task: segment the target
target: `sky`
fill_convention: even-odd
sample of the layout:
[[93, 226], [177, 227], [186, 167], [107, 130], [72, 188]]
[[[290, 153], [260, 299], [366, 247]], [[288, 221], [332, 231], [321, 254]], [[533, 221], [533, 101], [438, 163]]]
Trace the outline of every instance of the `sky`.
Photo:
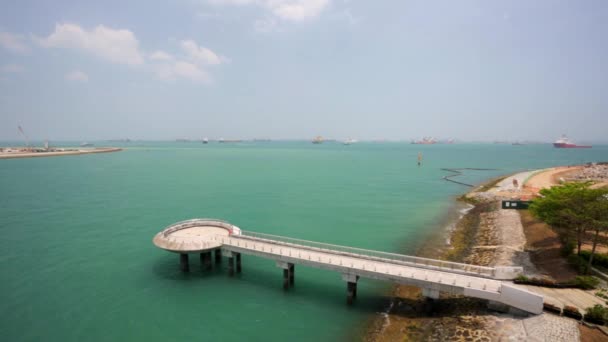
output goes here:
[[32, 139], [85, 141], [123, 138], [157, 140], [216, 138], [309, 139], [317, 135], [340, 139], [412, 139], [427, 136], [465, 140], [534, 140], [553, 141], [563, 133], [577, 141], [608, 141], [608, 1], [516, 0], [503, 1], [467, 0], [263, 0], [51, 1], [5, 0], [0, 3], [0, 140], [20, 140], [18, 125]]

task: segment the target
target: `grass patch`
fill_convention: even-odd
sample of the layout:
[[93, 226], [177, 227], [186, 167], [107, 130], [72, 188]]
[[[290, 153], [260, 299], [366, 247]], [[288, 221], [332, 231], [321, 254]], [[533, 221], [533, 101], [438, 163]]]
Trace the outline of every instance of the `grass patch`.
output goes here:
[[473, 205], [477, 205], [481, 202], [479, 200], [473, 197], [468, 197], [467, 195], [469, 194], [465, 194], [460, 196], [456, 199], [459, 201]]

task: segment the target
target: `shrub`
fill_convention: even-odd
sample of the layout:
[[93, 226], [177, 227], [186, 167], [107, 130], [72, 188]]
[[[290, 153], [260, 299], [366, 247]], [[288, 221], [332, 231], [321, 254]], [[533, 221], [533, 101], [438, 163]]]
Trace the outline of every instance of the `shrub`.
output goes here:
[[536, 277], [529, 278], [525, 276], [521, 275], [514, 279], [514, 283], [519, 284], [525, 284], [537, 286], [548, 287], [572, 287], [575, 285], [567, 284], [559, 284], [552, 280], [547, 278], [534, 278]]
[[604, 325], [606, 320], [608, 317], [608, 309], [597, 303], [595, 306], [587, 308], [584, 317], [585, 321], [596, 324], [600, 325]]
[[583, 316], [582, 315], [576, 307], [570, 306], [565, 306], [563, 309], [563, 316], [569, 317], [572, 318], [579, 320], [581, 320]]
[[[596, 288], [599, 284], [599, 280], [592, 276], [578, 276], [574, 279], [568, 282], [564, 283], [558, 283], [551, 279], [547, 278], [539, 278], [531, 277], [531, 278], [521, 275], [516, 278], [512, 281], [516, 284], [525, 284], [529, 285], [553, 288], [578, 288], [587, 290]], [[598, 297], [602, 297], [602, 292], [595, 293]]]
[[550, 312], [555, 314], [560, 315], [562, 311], [559, 307], [549, 303], [544, 303], [543, 306], [544, 311]]
[[584, 259], [575, 254], [571, 254], [567, 259], [568, 263], [574, 267], [577, 271], [578, 273], [585, 274], [587, 273], [588, 268], [587, 264]]
[[[594, 256], [593, 263], [591, 264], [603, 267], [608, 268], [608, 255], [606, 254], [602, 254], [596, 253]], [[580, 256], [583, 260], [584, 259], [587, 263], [591, 255], [591, 251], [581, 251]]]
[[563, 245], [561, 251], [562, 256], [567, 257], [573, 254], [574, 249], [576, 248], [576, 244], [574, 240], [568, 239], [564, 241], [563, 240]]
[[554, 280], [546, 278], [534, 278], [535, 283], [540, 286], [551, 287], [556, 287], [557, 284], [556, 283]]
[[589, 289], [595, 289], [599, 284], [599, 280], [596, 278], [592, 276], [577, 276], [574, 281], [574, 284], [578, 287], [582, 289], [588, 290]]

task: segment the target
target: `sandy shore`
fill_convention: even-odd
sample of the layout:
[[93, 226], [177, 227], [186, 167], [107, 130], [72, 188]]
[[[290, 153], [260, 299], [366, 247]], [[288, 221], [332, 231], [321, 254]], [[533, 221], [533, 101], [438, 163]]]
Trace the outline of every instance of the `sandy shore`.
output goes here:
[[63, 151], [41, 152], [31, 152], [17, 151], [5, 152], [7, 151], [0, 152], [0, 159], [21, 158], [44, 157], [87, 154], [115, 152], [122, 151], [122, 148], [117, 148], [109, 147], [107, 148], [79, 149], [75, 149], [67, 148]]
[[[596, 182], [601, 182], [603, 177], [608, 178], [608, 166], [589, 166], [563, 167], [523, 172], [489, 182], [463, 196], [464, 201], [476, 204], [455, 225], [447, 244], [438, 242], [446, 239], [434, 239], [421, 248], [422, 256], [489, 266], [501, 266], [520, 265], [524, 267], [524, 273], [529, 276], [546, 276], [545, 272], [537, 268], [530, 258], [535, 246], [529, 246], [526, 235], [530, 233], [524, 229], [519, 211], [500, 209], [500, 200], [535, 196], [540, 189], [552, 186], [566, 180], [594, 177]], [[567, 318], [546, 314], [524, 318], [493, 312], [487, 309], [484, 302], [474, 299], [442, 295], [440, 301], [428, 303], [422, 298], [420, 288], [400, 285], [395, 287], [392, 294], [393, 300], [383, 313], [370, 324], [369, 332], [363, 339], [369, 341], [422, 340], [490, 341], [499, 340], [525, 341], [530, 340], [579, 341], [581, 337], [578, 323]], [[590, 292], [570, 288], [560, 292], [554, 289], [538, 290], [550, 301], [559, 306], [574, 305], [583, 310], [590, 303], [601, 301]], [[517, 187], [512, 181], [517, 179]]]

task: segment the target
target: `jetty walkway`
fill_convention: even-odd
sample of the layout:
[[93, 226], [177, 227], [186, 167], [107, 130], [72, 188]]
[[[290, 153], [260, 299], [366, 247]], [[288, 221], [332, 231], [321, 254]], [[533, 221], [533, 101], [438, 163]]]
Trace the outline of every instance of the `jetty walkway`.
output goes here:
[[360, 278], [376, 279], [420, 287], [427, 298], [437, 299], [440, 292], [461, 295], [489, 300], [492, 307], [502, 310], [514, 309], [528, 313], [541, 314], [543, 306], [543, 297], [507, 282], [523, 272], [522, 267], [488, 267], [423, 258], [296, 239], [273, 235], [244, 231], [227, 222], [213, 219], [194, 219], [176, 223], [167, 227], [154, 236], [153, 242], [157, 247], [180, 254], [180, 264], [183, 271], [189, 271], [189, 254], [200, 254], [201, 262], [207, 270], [212, 267], [212, 254], [215, 254], [215, 262], [220, 263], [222, 257], [228, 258], [228, 268], [230, 276], [242, 269], [241, 254], [250, 255], [275, 260], [277, 266], [283, 270], [283, 286], [286, 290], [295, 283], [295, 265], [300, 265], [335, 271], [341, 274], [342, 278], [347, 284], [347, 301], [350, 305], [357, 296], [357, 283]]

